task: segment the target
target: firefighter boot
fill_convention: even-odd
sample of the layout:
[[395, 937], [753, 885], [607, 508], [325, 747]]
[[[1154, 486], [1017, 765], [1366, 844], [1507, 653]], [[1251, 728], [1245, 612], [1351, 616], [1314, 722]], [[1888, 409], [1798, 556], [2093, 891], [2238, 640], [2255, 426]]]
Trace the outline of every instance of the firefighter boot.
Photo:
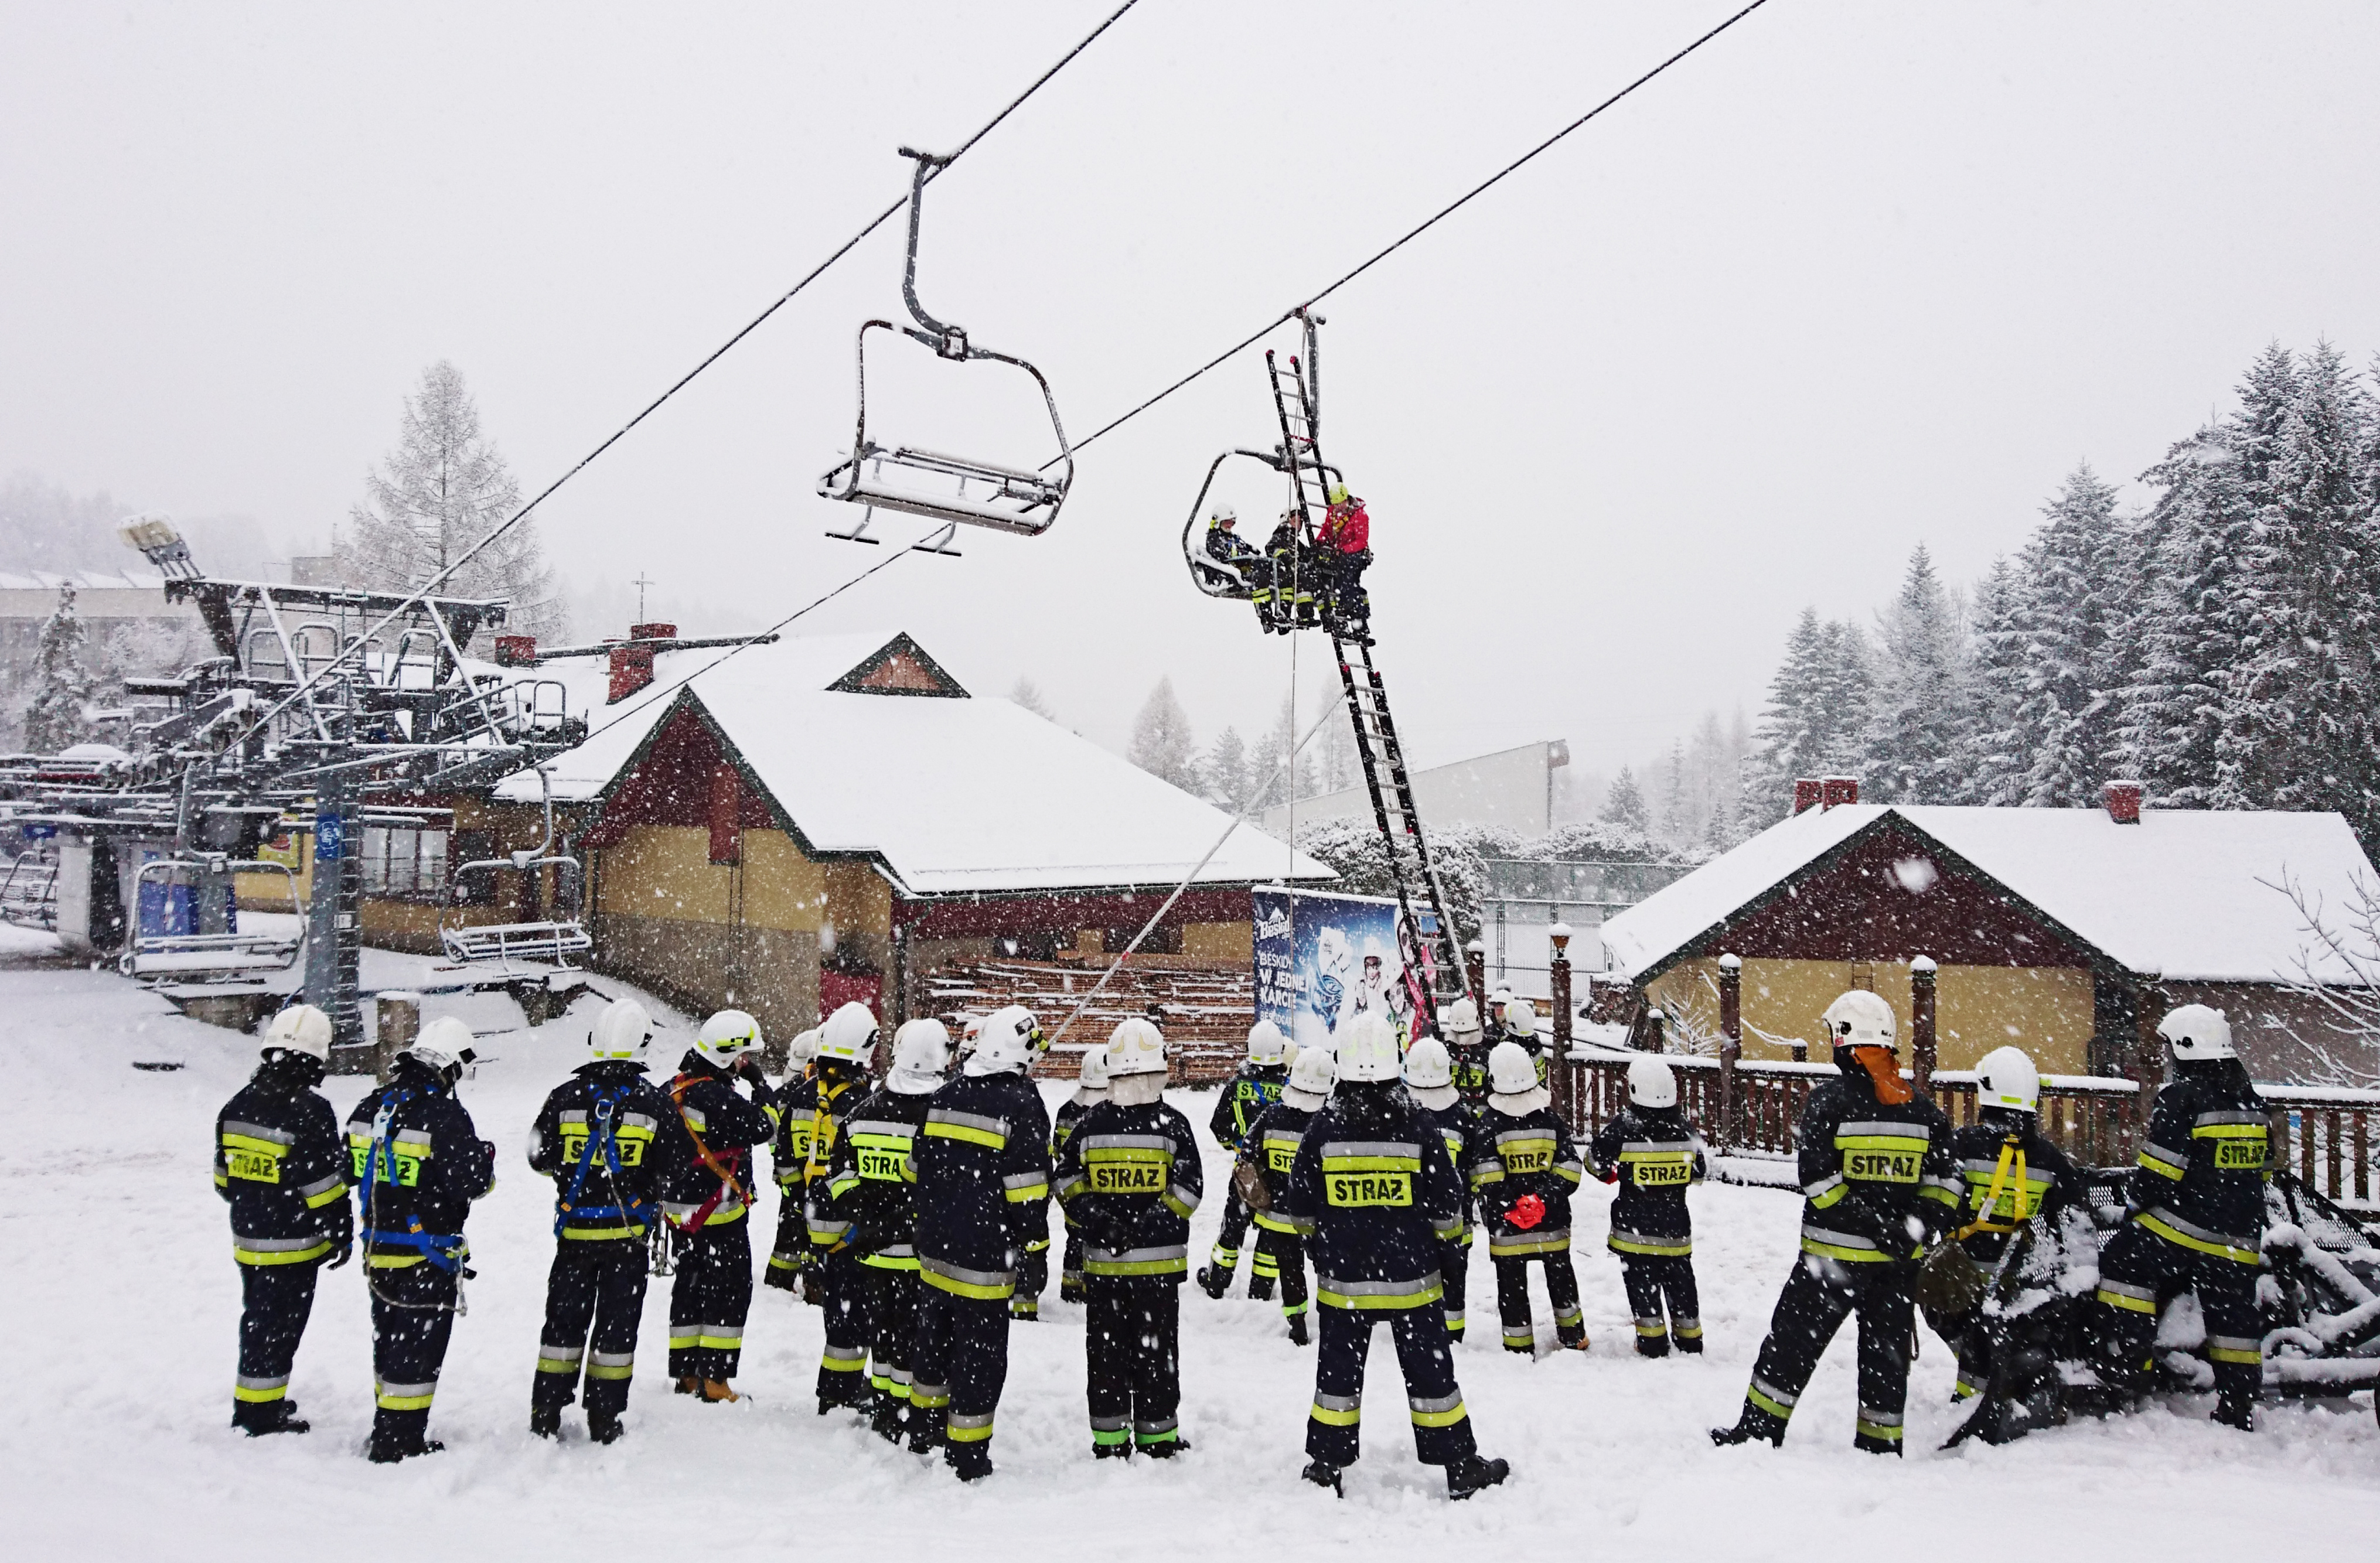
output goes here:
[[1483, 1459], [1475, 1455], [1447, 1469], [1447, 1483], [1450, 1500], [1462, 1502], [1481, 1490], [1502, 1484], [1510, 1474], [1509, 1461], [1501, 1459]]

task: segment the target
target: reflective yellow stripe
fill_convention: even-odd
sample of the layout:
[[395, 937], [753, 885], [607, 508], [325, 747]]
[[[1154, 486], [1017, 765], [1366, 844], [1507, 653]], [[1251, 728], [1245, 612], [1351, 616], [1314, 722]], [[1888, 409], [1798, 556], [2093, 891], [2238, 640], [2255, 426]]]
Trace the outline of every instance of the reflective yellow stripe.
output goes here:
[[2258, 1251], [2198, 1238], [2180, 1230], [2163, 1219], [2155, 1212], [2143, 1212], [2138, 1218], [2141, 1225], [2168, 1241], [2195, 1251], [2242, 1264], [2254, 1265], [2261, 1263]]
[[929, 1137], [947, 1138], [980, 1145], [994, 1150], [1005, 1148], [1005, 1136], [969, 1126], [930, 1120], [924, 1128], [924, 1133]]
[[1844, 1247], [1827, 1243], [1805, 1236], [1801, 1244], [1803, 1253], [1852, 1263], [1892, 1262], [1895, 1256], [1879, 1250]]
[[2155, 1302], [2112, 1291], [2102, 1286], [2095, 1293], [2095, 1302], [2124, 1310], [2139, 1312], [2154, 1315], [2157, 1311]]
[[1363, 1293], [1350, 1294], [1318, 1287], [1316, 1295], [1323, 1304], [1342, 1309], [1363, 1311], [1386, 1311], [1409, 1309], [1441, 1301], [1443, 1294], [1442, 1284], [1434, 1282], [1422, 1290], [1391, 1294]]
[[1790, 1421], [1792, 1414], [1792, 1407], [1781, 1403], [1772, 1399], [1755, 1386], [1747, 1388], [1747, 1400], [1756, 1408], [1781, 1420]]
[[240, 1264], [261, 1266], [308, 1261], [322, 1256], [330, 1251], [332, 1244], [325, 1241], [304, 1249], [286, 1251], [258, 1251], [242, 1248], [235, 1243], [234, 1257]]
[[1013, 1294], [1014, 1282], [999, 1285], [984, 1285], [967, 1282], [932, 1270], [920, 1268], [921, 1278], [928, 1284], [954, 1295], [983, 1301], [1002, 1301]]
[[1309, 1408], [1312, 1420], [1332, 1426], [1351, 1426], [1360, 1424], [1360, 1405], [1344, 1409], [1327, 1409], [1318, 1403]]

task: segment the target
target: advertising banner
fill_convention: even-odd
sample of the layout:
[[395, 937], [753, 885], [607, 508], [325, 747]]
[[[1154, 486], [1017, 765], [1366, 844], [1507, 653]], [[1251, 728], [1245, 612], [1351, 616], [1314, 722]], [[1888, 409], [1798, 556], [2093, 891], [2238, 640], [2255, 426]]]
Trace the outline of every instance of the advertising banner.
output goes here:
[[1253, 892], [1256, 1008], [1257, 1018], [1270, 1020], [1298, 1047], [1333, 1047], [1336, 1032], [1366, 1011], [1382, 1013], [1403, 1034], [1411, 1005], [1399, 955], [1396, 924], [1399, 910], [1393, 901], [1326, 892], [1258, 889]]

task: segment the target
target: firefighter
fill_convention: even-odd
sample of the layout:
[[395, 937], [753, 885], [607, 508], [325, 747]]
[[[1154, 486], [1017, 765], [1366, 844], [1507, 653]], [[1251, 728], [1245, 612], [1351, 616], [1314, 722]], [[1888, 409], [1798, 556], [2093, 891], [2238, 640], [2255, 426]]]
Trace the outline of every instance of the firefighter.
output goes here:
[[[1104, 1044], [1088, 1047], [1081, 1057], [1077, 1091], [1054, 1114], [1050, 1150], [1053, 1166], [1084, 1113], [1092, 1106], [1110, 1098]], [[1065, 1244], [1062, 1259], [1061, 1300], [1080, 1304], [1086, 1300], [1082, 1266], [1083, 1246], [1079, 1230], [1072, 1212], [1061, 1209], [1065, 1230]]]
[[1439, 1012], [1439, 1027], [1450, 1059], [1451, 1081], [1467, 1105], [1475, 1110], [1484, 1104], [1488, 1085], [1487, 1060], [1488, 1048], [1477, 1003], [1466, 994], [1451, 1001]]
[[[729, 1381], [736, 1375], [752, 1290], [750, 1228], [751, 1148], [770, 1141], [772, 1127], [759, 1101], [768, 1090], [758, 1065], [762, 1041], [757, 1023], [747, 1012], [727, 1009], [708, 1018], [666, 1090], [673, 1106], [661, 1195], [676, 1266], [670, 1305], [669, 1371], [677, 1393], [696, 1395], [709, 1404], [739, 1400]], [[739, 1078], [752, 1084], [752, 1100], [737, 1092]]]
[[1800, 1174], [1805, 1195], [1800, 1255], [1780, 1293], [1736, 1425], [1711, 1432], [1722, 1447], [1761, 1438], [1780, 1446], [1796, 1402], [1826, 1347], [1847, 1315], [1858, 1314], [1858, 1405], [1854, 1448], [1874, 1453], [1900, 1455], [1913, 1325], [1912, 1288], [1925, 1246], [1950, 1225], [1963, 1192], [1950, 1151], [1950, 1129], [1941, 1111], [1900, 1078], [1896, 1055], [1896, 1020], [1890, 1006], [1875, 993], [1854, 989], [1839, 996], [1824, 1014], [1840, 1076], [1811, 1092], [1797, 1133]]
[[1464, 1339], [1468, 1266], [1473, 1241], [1473, 1206], [1476, 1203], [1468, 1183], [1468, 1171], [1483, 1154], [1493, 1154], [1482, 1142], [1480, 1116], [1453, 1084], [1451, 1051], [1437, 1038], [1424, 1035], [1406, 1050], [1402, 1073], [1409, 1096], [1437, 1127], [1455, 1167], [1465, 1180], [1461, 1237], [1445, 1242], [1441, 1254], [1441, 1276], [1444, 1288], [1443, 1309], [1450, 1341]]
[[1219, 502], [1210, 509], [1208, 527], [1203, 543], [1203, 552], [1222, 573], [1249, 589], [1260, 626], [1269, 629], [1272, 594], [1269, 564], [1263, 553], [1236, 533], [1236, 510], [1229, 502]]
[[1301, 1051], [1279, 1102], [1266, 1109], [1252, 1127], [1234, 1168], [1234, 1185], [1252, 1183], [1257, 1202], [1252, 1206], [1259, 1261], [1269, 1259], [1281, 1282], [1283, 1312], [1293, 1343], [1302, 1346], [1311, 1343], [1304, 1239], [1297, 1225], [1282, 1214], [1296, 1152], [1312, 1120], [1329, 1097], [1336, 1079], [1336, 1059], [1329, 1048], [1316, 1048]]
[[1442, 1315], [1441, 1245], [1461, 1236], [1463, 1189], [1439, 1132], [1401, 1088], [1397, 1036], [1384, 1016], [1359, 1015], [1340, 1037], [1338, 1084], [1300, 1143], [1281, 1214], [1311, 1245], [1320, 1310], [1316, 1388], [1307, 1429], [1305, 1479], [1343, 1495], [1342, 1469], [1358, 1460], [1364, 1365], [1375, 1323], [1389, 1323], [1402, 1374], [1419, 1460], [1445, 1468], [1450, 1497], [1461, 1500], [1508, 1477], [1508, 1462], [1480, 1458], [1453, 1369]]
[[1318, 622], [1316, 604], [1316, 571], [1312, 547], [1303, 536], [1303, 515], [1298, 509], [1284, 510], [1264, 550], [1273, 593], [1270, 626], [1277, 633], [1289, 634], [1299, 628], [1312, 628]]
[[[846, 1229], [842, 1246], [829, 1254], [830, 1263], [847, 1252], [868, 1293], [863, 1315], [871, 1331], [869, 1420], [874, 1433], [891, 1443], [902, 1438], [909, 1407], [918, 1298], [915, 1154], [930, 1096], [941, 1086], [950, 1058], [949, 1033], [936, 1019], [905, 1022], [896, 1033], [890, 1067], [881, 1086], [857, 1102], [839, 1127], [825, 1190], [834, 1216]], [[822, 1368], [821, 1407], [829, 1392]]]
[[943, 1444], [946, 1460], [962, 1481], [989, 1477], [994, 1417], [1007, 1369], [1008, 1304], [1026, 1241], [1047, 1231], [1049, 1119], [1027, 1073], [1041, 1044], [1040, 1031], [1029, 1011], [1013, 1004], [987, 1016], [959, 1077], [941, 1087], [930, 1100], [917, 1157], [918, 1254], [921, 1286], [910, 1447], [920, 1452]]
[[2148, 1389], [2154, 1366], [2150, 1352], [2161, 1305], [2185, 1291], [2197, 1293], [2218, 1397], [2214, 1420], [2244, 1431], [2252, 1429], [2262, 1375], [2260, 1315], [2256, 1297], [2269, 1169], [2269, 1112], [2235, 1052], [2228, 1021], [2222, 1011], [2193, 1003], [2170, 1011], [2157, 1027], [2174, 1062], [2174, 1078], [2156, 1094], [2128, 1196], [2129, 1219], [2102, 1250], [2095, 1300], [2100, 1369], [2109, 1389], [2127, 1396]]
[[811, 1254], [805, 1292], [815, 1291], [823, 1312], [824, 1340], [816, 1388], [819, 1415], [844, 1406], [867, 1409], [870, 1399], [865, 1370], [873, 1332], [869, 1306], [875, 1286], [849, 1242], [852, 1221], [838, 1210], [829, 1182], [846, 1122], [870, 1092], [869, 1074], [881, 1032], [876, 1017], [865, 1005], [853, 1001], [839, 1007], [821, 1028], [813, 1100], [806, 1137], [809, 1147], [804, 1176], [804, 1206]]
[[589, 1436], [598, 1445], [616, 1441], [629, 1392], [648, 1275], [650, 1235], [658, 1225], [662, 1158], [655, 1153], [656, 1139], [677, 1116], [669, 1099], [646, 1079], [646, 1057], [654, 1025], [643, 1003], [625, 997], [603, 1011], [589, 1032], [588, 1062], [548, 1096], [529, 1133], [528, 1165], [554, 1182], [556, 1251], [547, 1283], [545, 1318], [532, 1391], [530, 1431], [542, 1438], [558, 1436], [562, 1411], [577, 1398], [583, 1366]]
[[1669, 1064], [1657, 1057], [1639, 1056], [1627, 1065], [1628, 1104], [1596, 1133], [1587, 1152], [1590, 1165], [1601, 1181], [1619, 1184], [1610, 1210], [1608, 1247], [1619, 1259], [1633, 1318], [1637, 1354], [1658, 1359], [1675, 1349], [1693, 1355], [1704, 1351], [1697, 1288], [1692, 1264], [1692, 1228], [1686, 1191], [1708, 1174], [1707, 1157], [1702, 1138], [1679, 1106], [1676, 1078]]
[[[809, 1266], [810, 1248], [804, 1206], [812, 1116], [817, 1107], [816, 1064], [821, 1030], [815, 1026], [795, 1036], [789, 1048], [786, 1075], [775, 1101], [776, 1124], [771, 1144], [772, 1174], [780, 1193], [778, 1227], [764, 1277], [764, 1285], [800, 1293]], [[816, 1302], [814, 1293], [804, 1300]]]
[[387, 1464], [443, 1448], [424, 1434], [460, 1297], [469, 1251], [462, 1231], [471, 1205], [493, 1188], [494, 1145], [480, 1139], [455, 1091], [475, 1063], [471, 1032], [458, 1018], [433, 1019], [392, 1064], [390, 1082], [365, 1096], [346, 1121], [351, 1176], [361, 1188], [364, 1258], [372, 1303], [376, 1409], [368, 1458]]
[[1527, 1050], [1515, 1042], [1499, 1042], [1490, 1054], [1491, 1094], [1478, 1128], [1479, 1142], [1470, 1176], [1488, 1237], [1505, 1351], [1534, 1356], [1536, 1342], [1526, 1280], [1531, 1261], [1541, 1264], [1560, 1348], [1584, 1351], [1589, 1347], [1570, 1248], [1571, 1195], [1583, 1181], [1584, 1169], [1566, 1127], [1550, 1109], [1548, 1090], [1539, 1082]]
[[[1280, 1100], [1288, 1074], [1283, 1034], [1273, 1021], [1259, 1019], [1248, 1031], [1245, 1060], [1220, 1090], [1208, 1128], [1219, 1145], [1235, 1156], [1245, 1148], [1251, 1127], [1262, 1113]], [[1220, 1225], [1208, 1265], [1197, 1271], [1196, 1281], [1210, 1298], [1221, 1299], [1232, 1284], [1249, 1219], [1249, 1208], [1234, 1188], [1227, 1192]], [[1248, 1296], [1257, 1300], [1270, 1299], [1275, 1278], [1260, 1253], [1253, 1265]]]
[[1526, 1000], [1512, 999], [1500, 1007], [1498, 1013], [1500, 1040], [1515, 1044], [1528, 1056], [1539, 1085], [1547, 1085], [1549, 1064], [1547, 1036], [1539, 1032], [1535, 1006]]
[[1371, 645], [1368, 627], [1368, 598], [1362, 586], [1362, 575], [1373, 557], [1368, 546], [1368, 515], [1362, 498], [1351, 495], [1343, 485], [1333, 484], [1328, 491], [1328, 508], [1315, 544], [1316, 563], [1324, 593], [1324, 622], [1331, 636]]
[[279, 1012], [267, 1028], [250, 1081], [217, 1113], [213, 1185], [230, 1208], [234, 1256], [241, 1276], [243, 1301], [232, 1425], [252, 1436], [309, 1431], [286, 1396], [294, 1358], [310, 1314], [321, 1269], [343, 1266], [352, 1257], [354, 1227], [346, 1175], [348, 1165], [335, 1112], [317, 1090], [324, 1077], [333, 1028], [322, 1009], [299, 1003]]
[[1170, 1458], [1190, 1448], [1179, 1433], [1179, 1289], [1188, 1271], [1189, 1220], [1204, 1193], [1200, 1155], [1188, 1119], [1161, 1098], [1168, 1073], [1163, 1040], [1155, 1024], [1136, 1016], [1119, 1023], [1106, 1047], [1110, 1099], [1087, 1109], [1076, 1124], [1051, 1174], [1054, 1192], [1085, 1235], [1087, 1396], [1095, 1458]]

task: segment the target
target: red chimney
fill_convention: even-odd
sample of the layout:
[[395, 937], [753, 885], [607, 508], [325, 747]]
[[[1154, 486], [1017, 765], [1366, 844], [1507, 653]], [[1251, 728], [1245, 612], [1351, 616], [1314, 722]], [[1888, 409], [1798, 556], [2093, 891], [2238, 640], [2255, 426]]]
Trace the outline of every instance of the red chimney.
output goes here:
[[502, 635], [494, 638], [494, 660], [497, 665], [504, 667], [535, 666], [537, 659], [537, 643], [535, 636]]
[[1823, 783], [1816, 778], [1798, 778], [1794, 783], [1793, 812], [1795, 815], [1822, 804]]
[[1822, 790], [1822, 807], [1828, 808], [1844, 805], [1856, 805], [1859, 801], [1860, 782], [1855, 777], [1830, 777], [1824, 780]]
[[2105, 806], [2113, 822], [2119, 824], [2136, 824], [2140, 822], [2143, 786], [2141, 782], [2129, 780], [2107, 781], [2103, 789]]
[[663, 640], [675, 639], [677, 627], [674, 624], [662, 623], [648, 623], [631, 625], [630, 637], [637, 640], [659, 639]]
[[617, 643], [610, 650], [608, 703], [616, 703], [645, 688], [651, 683], [653, 674], [653, 649], [650, 645]]

